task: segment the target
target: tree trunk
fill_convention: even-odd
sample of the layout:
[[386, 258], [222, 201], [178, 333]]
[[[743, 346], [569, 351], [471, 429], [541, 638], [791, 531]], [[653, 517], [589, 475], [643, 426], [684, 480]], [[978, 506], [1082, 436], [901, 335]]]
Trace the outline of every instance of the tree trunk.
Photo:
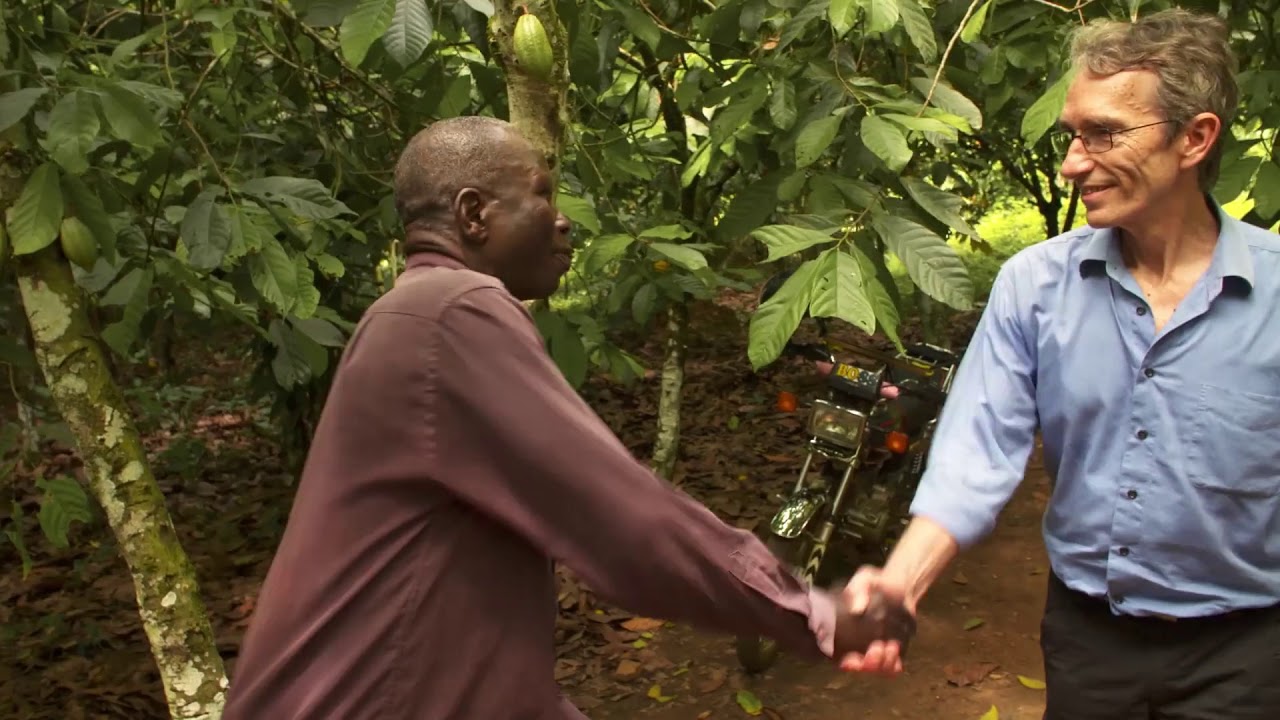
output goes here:
[[[558, 169], [569, 121], [567, 113], [567, 96], [569, 84], [568, 57], [568, 37], [551, 0], [497, 0], [491, 30], [493, 44], [497, 49], [495, 56], [504, 73], [508, 98], [508, 118], [544, 157], [554, 176], [558, 178]], [[553, 68], [551, 81], [545, 81], [527, 74], [514, 59], [513, 34], [516, 22], [525, 8], [539, 19], [545, 28], [552, 48]]]
[[[36, 359], [55, 404], [72, 432], [90, 489], [104, 513], [132, 576], [143, 626], [148, 638], [173, 718], [215, 720], [221, 716], [228, 684], [192, 564], [182, 548], [121, 391], [108, 371], [102, 342], [90, 322], [85, 300], [56, 242], [37, 253], [13, 258], [26, 319], [31, 329]], [[15, 156], [0, 149], [1, 167], [0, 209], [11, 205], [21, 187], [20, 176], [9, 162]]]
[[661, 377], [661, 384], [658, 408], [658, 429], [652, 459], [652, 466], [657, 473], [669, 480], [673, 477], [679, 449], [681, 417], [680, 408], [684, 378], [685, 343], [688, 318], [687, 306], [684, 302], [670, 305], [668, 312], [668, 335]]

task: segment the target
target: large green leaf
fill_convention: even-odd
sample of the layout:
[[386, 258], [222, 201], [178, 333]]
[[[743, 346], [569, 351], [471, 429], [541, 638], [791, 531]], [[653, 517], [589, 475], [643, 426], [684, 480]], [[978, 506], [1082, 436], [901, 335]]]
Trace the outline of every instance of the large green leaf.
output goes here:
[[867, 31], [871, 33], [883, 33], [893, 28], [897, 23], [900, 17], [899, 0], [863, 0], [867, 7], [868, 18]]
[[64, 211], [64, 200], [59, 181], [59, 171], [53, 163], [44, 163], [33, 171], [18, 198], [7, 212], [6, 223], [14, 255], [35, 253], [49, 245], [57, 238]]
[[275, 346], [276, 351], [271, 364], [274, 378], [281, 387], [287, 390], [305, 383], [313, 377], [321, 375], [327, 368], [328, 351], [305, 334], [296, 330], [281, 319], [273, 319], [268, 327], [268, 339]]
[[819, 255], [809, 310], [812, 317], [833, 317], [849, 323], [870, 334], [875, 330], [875, 313], [863, 286], [862, 269], [854, 257], [838, 248], [830, 248]]
[[749, 83], [745, 93], [730, 100], [726, 106], [717, 110], [710, 123], [710, 137], [713, 142], [718, 143], [736, 134], [740, 129], [748, 124], [751, 118], [769, 100], [769, 91], [762, 74], [757, 74]]
[[386, 33], [395, 16], [397, 0], [360, 0], [355, 9], [343, 19], [339, 33], [340, 45], [344, 58], [353, 65], [358, 66], [364, 61], [371, 46]]
[[785, 175], [779, 170], [775, 170], [765, 177], [759, 178], [735, 195], [716, 227], [716, 233], [721, 240], [727, 241], [740, 237], [765, 222], [778, 206], [778, 189]]
[[801, 130], [796, 139], [795, 147], [796, 167], [806, 167], [816, 161], [829, 147], [838, 133], [844, 116], [836, 116], [832, 115], [818, 118], [812, 121]]
[[755, 229], [751, 235], [765, 245], [769, 253], [763, 262], [770, 262], [812, 247], [835, 242], [836, 238], [827, 233], [793, 225], [770, 225]]
[[241, 184], [238, 189], [243, 193], [268, 202], [282, 205], [301, 217], [312, 219], [329, 219], [353, 213], [346, 205], [332, 196], [322, 183], [315, 179], [283, 176], [269, 176], [249, 180]]
[[66, 206], [65, 214], [75, 216], [88, 226], [99, 246], [101, 257], [110, 260], [116, 257], [116, 232], [99, 196], [90, 189], [81, 178], [73, 175], [64, 175], [60, 178]]
[[909, 37], [926, 63], [931, 63], [937, 58], [937, 46], [932, 23], [921, 6], [918, 0], [899, 0], [899, 7], [903, 24]]
[[830, 0], [828, 11], [828, 17], [832, 27], [835, 31], [837, 37], [842, 37], [850, 30], [857, 19], [859, 5], [858, 0]]
[[25, 118], [39, 100], [49, 91], [45, 88], [27, 88], [16, 91], [0, 94], [0, 131], [4, 130]]
[[908, 219], [886, 214], [874, 214], [871, 223], [890, 251], [902, 261], [914, 283], [929, 296], [959, 310], [969, 310], [972, 306], [973, 286], [963, 262], [953, 248], [930, 230]]
[[578, 387], [585, 381], [589, 363], [582, 336], [563, 315], [548, 308], [540, 306], [534, 313], [534, 321], [540, 333], [546, 341], [548, 353], [571, 386]]
[[138, 147], [151, 148], [162, 140], [160, 129], [151, 110], [140, 96], [114, 83], [109, 83], [104, 86], [99, 98], [102, 105], [103, 113], [116, 136]]
[[966, 43], [972, 44], [980, 38], [989, 11], [992, 4], [992, 0], [986, 0], [971, 16], [962, 31], [960, 37]]
[[913, 154], [902, 132], [895, 124], [875, 115], [868, 115], [863, 118], [861, 126], [861, 136], [864, 144], [894, 172], [900, 172], [911, 159]]
[[492, 0], [463, 0], [466, 5], [488, 17], [492, 17], [496, 11]]
[[572, 222], [587, 230], [593, 235], [599, 234], [602, 228], [595, 207], [584, 198], [561, 193], [557, 196], [556, 203], [557, 209], [562, 213]]
[[981, 111], [973, 101], [940, 79], [935, 87], [932, 77], [916, 77], [911, 79], [911, 83], [923, 97], [927, 96], [932, 88], [931, 104], [935, 107], [946, 112], [964, 119], [972, 130], [982, 129], [983, 123], [983, 117]]
[[389, 56], [402, 67], [406, 67], [416, 61], [426, 49], [432, 37], [433, 23], [426, 0], [395, 0], [393, 19], [383, 40]]
[[345, 338], [341, 330], [331, 322], [325, 319], [317, 317], [309, 318], [295, 318], [290, 321], [294, 328], [323, 347], [342, 348], [345, 344]]
[[1072, 75], [1064, 73], [1028, 108], [1021, 121], [1021, 136], [1028, 145], [1036, 144], [1044, 134], [1056, 124], [1064, 106]]
[[42, 144], [57, 163], [69, 172], [79, 175], [89, 168], [88, 153], [97, 139], [100, 128], [100, 122], [94, 96], [87, 91], [75, 90], [61, 97], [49, 113], [47, 134]]
[[795, 88], [793, 83], [783, 77], [775, 83], [769, 106], [770, 117], [777, 128], [783, 130], [787, 130], [794, 124], [797, 114], [795, 103]]
[[254, 286], [265, 300], [283, 315], [287, 315], [295, 303], [298, 290], [298, 274], [294, 261], [278, 240], [273, 237], [264, 237], [260, 251], [249, 256], [248, 266]]
[[[292, 306], [292, 312], [295, 317], [303, 319], [312, 317], [319, 308], [321, 298], [319, 290], [314, 283], [315, 275], [304, 255], [299, 254], [294, 256], [297, 292], [296, 301]], [[322, 368], [319, 372], [323, 372]]]
[[689, 271], [694, 272], [709, 266], [704, 255], [696, 249], [676, 244], [659, 242], [649, 245], [652, 249], [662, 254], [678, 265]]
[[227, 210], [215, 200], [219, 193], [218, 189], [211, 189], [201, 192], [187, 209], [180, 228], [180, 236], [187, 250], [188, 263], [194, 270], [209, 271], [220, 266], [230, 247], [231, 241], [231, 228]]
[[901, 350], [902, 345], [898, 332], [900, 321], [900, 314], [896, 302], [880, 278], [880, 274], [885, 271], [883, 266], [877, 266], [858, 246], [850, 246], [850, 251], [858, 263], [861, 273], [863, 288], [873, 310], [877, 323], [886, 336]]
[[133, 346], [139, 338], [141, 323], [151, 304], [151, 292], [155, 275], [155, 268], [148, 267], [144, 269], [132, 271], [113, 286], [108, 298], [114, 302], [123, 299], [124, 308], [120, 319], [104, 328], [101, 334], [105, 343], [121, 358], [129, 358]]
[[1256, 182], [1253, 187], [1252, 196], [1255, 202], [1255, 210], [1263, 218], [1269, 220], [1280, 214], [1280, 166], [1273, 162], [1265, 162], [1259, 169]]
[[776, 360], [802, 319], [810, 303], [814, 276], [818, 266], [816, 259], [807, 261], [798, 267], [769, 300], [762, 304], [752, 316], [749, 325], [748, 356], [753, 368], [758, 370]]
[[585, 256], [582, 263], [584, 271], [590, 276], [595, 276], [609, 263], [621, 257], [636, 239], [628, 234], [610, 234], [596, 237], [592, 239], [584, 252]]
[[40, 503], [38, 520], [42, 530], [51, 544], [60, 549], [69, 547], [68, 534], [74, 522], [87, 523], [92, 520], [89, 500], [79, 482], [69, 476], [58, 476], [45, 480], [36, 480], [35, 484], [43, 493]]
[[960, 197], [937, 188], [918, 178], [912, 177], [903, 177], [902, 182], [909, 195], [928, 213], [953, 229], [980, 241], [980, 236], [965, 220], [960, 213], [963, 203]]

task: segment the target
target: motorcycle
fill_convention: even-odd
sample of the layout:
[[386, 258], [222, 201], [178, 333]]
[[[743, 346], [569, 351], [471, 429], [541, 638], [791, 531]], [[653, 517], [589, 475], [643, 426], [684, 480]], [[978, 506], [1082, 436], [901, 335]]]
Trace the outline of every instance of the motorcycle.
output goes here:
[[[797, 480], [773, 516], [764, 534], [765, 544], [803, 580], [825, 586], [832, 583], [837, 573], [848, 574], [865, 564], [881, 565], [908, 521], [908, 510], [925, 467], [933, 432], [959, 360], [955, 352], [927, 343], [913, 343], [897, 354], [847, 346], [825, 337], [825, 323], [821, 323], [823, 340], [809, 344], [788, 342], [782, 353], [811, 361], [826, 391], [812, 400], [806, 427], [806, 454]], [[738, 637], [735, 650], [742, 668], [751, 674], [765, 671], [775, 662], [778, 650], [774, 640], [758, 636]], [[860, 357], [862, 362], [838, 360], [836, 350]]]

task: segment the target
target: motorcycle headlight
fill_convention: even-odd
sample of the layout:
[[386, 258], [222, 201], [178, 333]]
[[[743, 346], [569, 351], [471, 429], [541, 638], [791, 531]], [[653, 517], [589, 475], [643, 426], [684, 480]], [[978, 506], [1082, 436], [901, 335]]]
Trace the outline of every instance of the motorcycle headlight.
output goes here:
[[808, 424], [809, 433], [830, 443], [852, 450], [857, 450], [866, 424], [866, 416], [858, 411], [840, 407], [823, 400], [815, 400]]

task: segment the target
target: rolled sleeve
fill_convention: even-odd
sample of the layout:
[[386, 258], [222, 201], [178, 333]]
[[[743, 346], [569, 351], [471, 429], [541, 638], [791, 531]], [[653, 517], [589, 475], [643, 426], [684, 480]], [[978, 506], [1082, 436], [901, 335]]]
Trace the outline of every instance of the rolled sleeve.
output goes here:
[[1000, 271], [970, 345], [960, 365], [940, 418], [926, 469], [910, 509], [911, 515], [926, 517], [942, 526], [963, 549], [974, 545], [993, 529], [996, 519], [1021, 482], [1033, 444], [1037, 418], [1035, 395], [1035, 346], [1028, 342], [1028, 308], [1019, 307], [1016, 281], [1019, 263], [1009, 262]]

